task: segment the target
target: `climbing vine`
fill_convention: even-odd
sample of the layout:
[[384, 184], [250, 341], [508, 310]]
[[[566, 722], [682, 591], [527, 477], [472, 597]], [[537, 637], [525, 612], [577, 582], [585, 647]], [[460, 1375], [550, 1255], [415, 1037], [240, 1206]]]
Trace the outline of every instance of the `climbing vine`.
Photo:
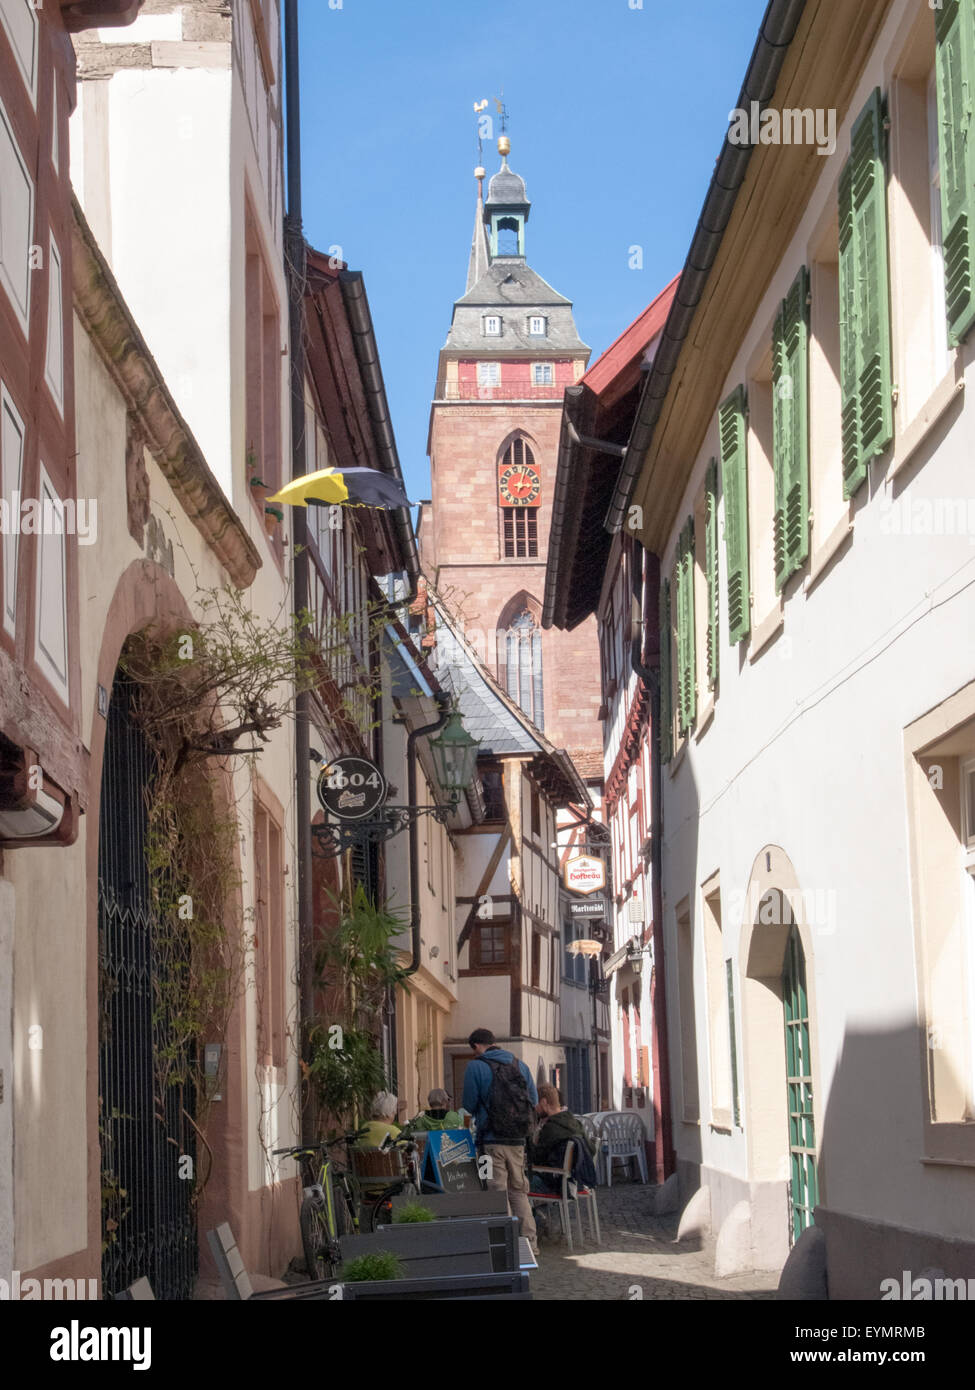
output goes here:
[[[130, 638], [119, 664], [133, 686], [134, 714], [154, 758], [154, 774], [146, 791], [146, 857], [150, 887], [154, 970], [153, 1027], [153, 1077], [156, 1112], [199, 1200], [213, 1167], [207, 1136], [208, 1119], [220, 1078], [206, 1072], [206, 1044], [224, 1041], [253, 944], [253, 912], [241, 910], [243, 878], [239, 849], [240, 828], [233, 796], [232, 757], [259, 754], [272, 736], [293, 714], [296, 694], [321, 686], [323, 674], [348, 652], [348, 619], [337, 617], [325, 628], [311, 613], [266, 618], [253, 612], [238, 589], [199, 591], [197, 623], [177, 631], [148, 628]], [[370, 707], [374, 692], [368, 671], [353, 676], [340, 694], [343, 714], [352, 722]]]
[[399, 962], [394, 940], [404, 932], [404, 920], [386, 905], [374, 903], [360, 883], [338, 897], [329, 894], [337, 913], [337, 924], [320, 945], [315, 960], [316, 983], [323, 1005], [308, 1031], [310, 1059], [303, 1068], [320, 1110], [320, 1128], [354, 1125], [368, 1116], [371, 1101], [387, 1082], [376, 1026], [389, 990], [409, 979]]

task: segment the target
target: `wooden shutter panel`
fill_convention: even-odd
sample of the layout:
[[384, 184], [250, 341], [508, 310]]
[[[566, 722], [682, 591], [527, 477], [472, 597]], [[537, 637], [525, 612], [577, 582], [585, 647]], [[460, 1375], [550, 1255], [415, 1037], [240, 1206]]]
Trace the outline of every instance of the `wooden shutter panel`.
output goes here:
[[733, 646], [747, 636], [750, 630], [750, 606], [747, 467], [745, 428], [746, 399], [744, 386], [738, 386], [719, 408], [719, 427], [723, 494], [725, 511], [724, 524], [728, 575], [727, 582], [729, 626], [729, 640]]
[[842, 170], [839, 183], [839, 253], [841, 436], [843, 495], [847, 499], [859, 488], [866, 475], [866, 464], [861, 462], [858, 427], [857, 356], [857, 336], [856, 329], [857, 305], [852, 180], [852, 161], [848, 160]]
[[841, 376], [844, 493], [849, 498], [865, 480], [869, 460], [887, 447], [893, 435], [892, 383], [885, 151], [884, 106], [879, 88], [875, 89], [853, 127], [850, 156], [841, 175], [839, 212]]
[[672, 700], [670, 584], [668, 580], [664, 579], [660, 582], [659, 595], [660, 663], [659, 667], [660, 689], [660, 757], [662, 763], [670, 762], [672, 755], [672, 727], [673, 723]]
[[973, 128], [975, 93], [975, 0], [944, 0], [943, 6], [935, 11], [937, 112], [938, 116], [940, 180], [948, 337], [949, 346], [954, 347], [965, 337], [975, 319], [975, 284], [972, 279], [975, 262], [975, 132]]
[[777, 312], [773, 343], [773, 457], [775, 484], [774, 544], [776, 591], [780, 591], [789, 577], [801, 567], [808, 554], [809, 471], [808, 440], [808, 308], [809, 282], [807, 269], [802, 267]]
[[677, 577], [678, 591], [678, 652], [679, 724], [682, 734], [690, 727], [696, 715], [696, 680], [694, 606], [694, 519], [689, 517], [681, 532], [678, 545]]
[[718, 551], [717, 516], [717, 486], [718, 468], [717, 459], [711, 458], [707, 469], [705, 487], [705, 551], [707, 590], [707, 671], [708, 688], [713, 690], [717, 687], [719, 666]]

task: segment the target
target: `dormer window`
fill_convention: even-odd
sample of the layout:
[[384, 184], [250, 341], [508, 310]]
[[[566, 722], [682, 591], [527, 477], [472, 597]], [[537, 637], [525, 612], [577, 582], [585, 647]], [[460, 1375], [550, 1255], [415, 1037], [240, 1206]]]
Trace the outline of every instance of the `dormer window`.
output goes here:
[[500, 316], [492, 315], [483, 316], [482, 322], [483, 326], [483, 334], [486, 336], [500, 336], [502, 321]]
[[544, 316], [531, 316], [529, 319], [529, 334], [532, 336], [546, 336], [546, 320]]
[[533, 385], [538, 386], [550, 386], [554, 384], [553, 364], [549, 363], [534, 363], [532, 368], [533, 374]]

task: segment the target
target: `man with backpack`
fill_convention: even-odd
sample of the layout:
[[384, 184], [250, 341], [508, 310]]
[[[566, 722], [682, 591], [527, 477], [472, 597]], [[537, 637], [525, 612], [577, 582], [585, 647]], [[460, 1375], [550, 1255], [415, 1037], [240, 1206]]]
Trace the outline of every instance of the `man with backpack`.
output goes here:
[[537, 1241], [535, 1223], [528, 1197], [529, 1184], [526, 1169], [526, 1145], [532, 1131], [538, 1097], [531, 1073], [526, 1064], [498, 1046], [490, 1029], [474, 1029], [468, 1040], [476, 1058], [469, 1063], [464, 1076], [463, 1107], [473, 1115], [477, 1133], [477, 1149], [492, 1160], [488, 1188], [507, 1192], [509, 1208], [519, 1219], [521, 1231], [537, 1256]]

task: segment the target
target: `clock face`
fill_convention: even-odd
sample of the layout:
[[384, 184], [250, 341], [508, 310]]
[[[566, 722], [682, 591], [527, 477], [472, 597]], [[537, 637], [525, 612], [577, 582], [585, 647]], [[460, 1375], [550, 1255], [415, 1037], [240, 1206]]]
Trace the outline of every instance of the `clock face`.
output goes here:
[[505, 505], [531, 505], [536, 503], [540, 494], [540, 479], [537, 470], [533, 466], [512, 464], [501, 471], [499, 478], [499, 489], [501, 500]]

